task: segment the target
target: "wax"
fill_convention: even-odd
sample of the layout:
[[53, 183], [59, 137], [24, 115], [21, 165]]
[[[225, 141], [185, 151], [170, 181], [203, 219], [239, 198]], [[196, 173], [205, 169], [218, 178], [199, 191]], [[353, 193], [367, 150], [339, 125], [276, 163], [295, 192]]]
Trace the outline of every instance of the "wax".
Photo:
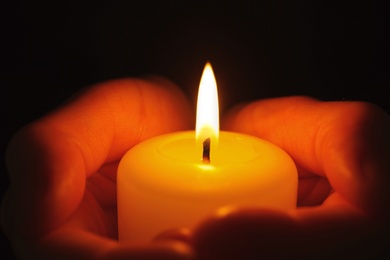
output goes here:
[[117, 179], [119, 240], [123, 241], [148, 242], [159, 233], [169, 229], [185, 227], [192, 228], [204, 218], [218, 209], [227, 206], [253, 206], [288, 210], [296, 207], [297, 191], [297, 171], [294, 163], [288, 154], [278, 147], [264, 140], [252, 136], [224, 131], [220, 132], [218, 143], [211, 143], [210, 156], [210, 162], [203, 162], [202, 157], [202, 145], [196, 140], [194, 131], [167, 134], [149, 139], [137, 145], [127, 152], [119, 164]]

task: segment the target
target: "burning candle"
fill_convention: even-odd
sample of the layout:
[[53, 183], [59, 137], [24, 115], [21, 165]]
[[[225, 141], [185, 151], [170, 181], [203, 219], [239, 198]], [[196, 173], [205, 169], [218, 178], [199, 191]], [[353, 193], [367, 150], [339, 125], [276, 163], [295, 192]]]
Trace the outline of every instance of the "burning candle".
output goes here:
[[196, 131], [177, 132], [152, 138], [135, 146], [126, 153], [119, 164], [117, 178], [118, 216], [119, 241], [148, 242], [161, 232], [171, 229], [186, 227], [192, 228], [205, 217], [222, 207], [235, 206], [264, 207], [287, 210], [296, 207], [298, 177], [295, 164], [288, 154], [278, 147], [266, 141], [256, 137], [232, 132], [219, 131], [218, 100], [216, 82], [210, 64], [206, 64], [200, 83], [197, 108]]

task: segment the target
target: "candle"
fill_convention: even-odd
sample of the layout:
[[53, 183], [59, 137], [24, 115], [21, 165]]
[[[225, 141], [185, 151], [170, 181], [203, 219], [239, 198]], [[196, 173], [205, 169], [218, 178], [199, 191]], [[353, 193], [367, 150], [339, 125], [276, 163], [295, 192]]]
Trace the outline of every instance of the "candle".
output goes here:
[[152, 138], [135, 146], [126, 153], [119, 164], [117, 177], [118, 223], [119, 240], [123, 241], [144, 242], [152, 241], [153, 237], [166, 230], [185, 227], [191, 228], [208, 215], [223, 207], [235, 206], [264, 207], [286, 210], [296, 208], [297, 190], [297, 171], [294, 163], [288, 154], [278, 147], [266, 141], [256, 137], [232, 132], [219, 131], [218, 110], [218, 101], [216, 83], [210, 64], [206, 64], [200, 84], [198, 97], [196, 131], [177, 132]]

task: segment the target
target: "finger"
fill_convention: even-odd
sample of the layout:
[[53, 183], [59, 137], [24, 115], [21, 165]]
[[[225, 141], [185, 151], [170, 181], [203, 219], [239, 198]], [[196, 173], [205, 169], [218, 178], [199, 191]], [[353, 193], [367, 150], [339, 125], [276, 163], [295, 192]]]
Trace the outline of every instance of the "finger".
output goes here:
[[382, 110], [372, 104], [361, 102], [322, 102], [306, 97], [288, 97], [259, 101], [239, 108], [227, 115], [226, 120], [223, 125], [226, 129], [251, 134], [267, 139], [281, 147], [291, 155], [296, 163], [309, 171], [327, 177], [332, 187], [350, 202], [368, 212], [382, 217], [390, 216], [390, 192], [388, 188], [390, 184], [390, 161], [387, 157], [390, 153], [390, 121], [388, 115]]
[[51, 233], [35, 242], [29, 242], [20, 247], [21, 249], [15, 252], [18, 259], [102, 259], [113, 260], [117, 259], [138, 260], [187, 260], [192, 259], [192, 252], [189, 246], [183, 243], [177, 242], [172, 242], [156, 243], [149, 245], [129, 245], [125, 243], [117, 243], [117, 241], [113, 240], [84, 231], [77, 229], [73, 229], [63, 228]]
[[181, 228], [177, 229], [173, 229], [167, 230], [157, 235], [153, 240], [154, 241], [161, 241], [172, 240], [179, 241], [183, 242], [187, 244], [191, 244], [192, 242], [192, 233], [190, 229], [186, 228]]
[[141, 141], [152, 136], [176, 130], [188, 129], [191, 124], [190, 107], [184, 95], [170, 82], [161, 80], [157, 81], [150, 81], [134, 79], [124, 79], [103, 83], [88, 89], [81, 95], [75, 98], [64, 106], [24, 128], [12, 139], [8, 148], [6, 162], [11, 181], [11, 186], [7, 197], [8, 201], [4, 203], [2, 223], [5, 229], [16, 231], [21, 235], [35, 236], [43, 234], [63, 223], [78, 206], [83, 196], [86, 178], [99, 169], [104, 163], [118, 160], [126, 150]]
[[193, 253], [191, 249], [187, 244], [176, 241], [176, 242], [171, 241], [169, 242], [165, 242], [155, 243], [151, 245], [147, 246], [143, 245], [127, 246], [120, 246], [112, 250], [106, 254], [101, 258], [103, 259], [112, 260], [110, 259], [137, 260], [191, 260], [195, 259]]
[[[101, 213], [101, 208], [90, 190], [86, 190], [82, 204], [61, 227], [40, 239], [35, 244], [33, 253], [38, 255], [40, 259], [58, 259], [59, 255], [66, 259], [159, 259], [188, 259], [192, 256], [192, 252], [188, 242], [178, 240], [185, 237], [185, 231], [180, 231], [180, 237], [177, 231], [174, 237], [172, 231], [169, 236], [156, 240], [151, 244], [117, 243], [117, 236], [113, 236], [112, 231], [117, 232], [117, 225], [110, 227], [110, 224], [115, 223], [107, 220], [107, 215]], [[20, 249], [26, 249], [25, 246]]]
[[204, 222], [195, 232], [193, 237], [194, 249], [202, 260], [257, 259], [369, 259], [378, 259], [386, 248], [386, 232], [383, 227], [372, 222], [349, 204], [336, 199], [338, 201], [326, 204], [328, 205], [312, 208], [303, 208], [288, 214], [267, 209], [234, 209], [227, 213], [218, 214]]

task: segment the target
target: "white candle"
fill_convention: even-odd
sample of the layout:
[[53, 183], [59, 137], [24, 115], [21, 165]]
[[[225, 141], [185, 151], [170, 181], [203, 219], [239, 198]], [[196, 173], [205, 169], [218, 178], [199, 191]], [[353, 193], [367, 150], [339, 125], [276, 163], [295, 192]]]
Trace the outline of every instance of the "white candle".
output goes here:
[[[191, 228], [208, 215], [222, 207], [229, 206], [252, 206], [282, 209], [292, 209], [296, 207], [297, 189], [297, 171], [294, 163], [290, 156], [278, 147], [264, 140], [251, 136], [229, 132], [218, 132], [218, 123], [211, 122], [219, 112], [209, 113], [211, 109], [203, 109], [209, 116], [201, 125], [197, 123], [197, 134], [193, 131], [173, 133], [149, 139], [129, 150], [122, 159], [119, 165], [117, 179], [119, 240], [124, 241], [145, 242], [149, 241], [158, 234], [168, 229], [186, 227]], [[209, 75], [212, 67], [208, 64], [205, 69], [200, 88], [215, 88], [210, 91], [216, 92], [215, 78], [210, 84]], [[204, 141], [210, 137], [210, 149], [208, 154], [208, 147], [203, 145]], [[196, 120], [199, 120], [199, 108]], [[199, 100], [203, 95], [200, 90]]]

